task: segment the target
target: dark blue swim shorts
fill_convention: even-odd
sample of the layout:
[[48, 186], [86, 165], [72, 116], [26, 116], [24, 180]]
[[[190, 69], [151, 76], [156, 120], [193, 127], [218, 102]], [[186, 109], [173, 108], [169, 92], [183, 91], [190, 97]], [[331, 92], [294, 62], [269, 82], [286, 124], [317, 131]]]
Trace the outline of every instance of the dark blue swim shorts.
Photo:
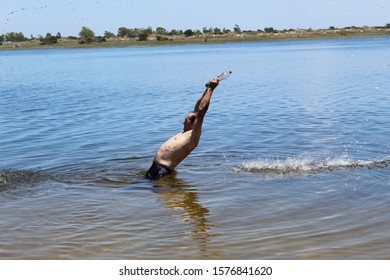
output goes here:
[[150, 168], [146, 174], [145, 173], [145, 178], [155, 180], [165, 176], [173, 172], [173, 170], [172, 170], [166, 166], [163, 165], [155, 162], [154, 161], [152, 165]]

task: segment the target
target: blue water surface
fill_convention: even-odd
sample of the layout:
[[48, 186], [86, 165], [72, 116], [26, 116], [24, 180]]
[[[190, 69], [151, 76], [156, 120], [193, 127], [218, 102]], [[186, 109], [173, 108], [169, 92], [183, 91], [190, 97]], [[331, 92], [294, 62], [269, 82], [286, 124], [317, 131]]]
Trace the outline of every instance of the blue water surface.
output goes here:
[[[0, 207], [0, 258], [8, 259], [92, 259], [214, 259], [301, 259], [389, 259], [390, 221], [387, 213], [390, 200], [390, 90], [388, 75], [390, 71], [390, 37], [192, 45], [93, 49], [56, 49], [0, 51]], [[203, 126], [203, 134], [198, 148], [179, 166], [173, 175], [156, 182], [142, 179], [159, 146], [173, 135], [181, 131], [183, 118], [193, 107], [208, 80], [229, 68], [234, 73], [216, 89]]]

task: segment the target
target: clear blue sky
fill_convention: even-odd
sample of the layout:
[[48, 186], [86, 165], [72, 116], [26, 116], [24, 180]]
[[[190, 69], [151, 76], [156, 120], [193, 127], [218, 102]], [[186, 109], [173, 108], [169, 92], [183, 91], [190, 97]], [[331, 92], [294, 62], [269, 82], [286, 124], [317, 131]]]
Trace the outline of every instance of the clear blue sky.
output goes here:
[[201, 30], [205, 27], [233, 28], [237, 23], [242, 30], [255, 30], [267, 27], [273, 27], [277, 29], [302, 28], [319, 28], [355, 26], [382, 26], [390, 22], [390, 0], [246, 0], [195, 0], [191, 1], [181, 0], [82, 0], [0, 0], [0, 34], [11, 32], [23, 32], [26, 37], [39, 34], [44, 35], [48, 32], [55, 34], [59, 32], [64, 36], [77, 35], [83, 26], [89, 27], [98, 35], [103, 35], [105, 30], [117, 33], [118, 27], [143, 28], [150, 26], [154, 29], [160, 26], [168, 30], [175, 29], [197, 29]]

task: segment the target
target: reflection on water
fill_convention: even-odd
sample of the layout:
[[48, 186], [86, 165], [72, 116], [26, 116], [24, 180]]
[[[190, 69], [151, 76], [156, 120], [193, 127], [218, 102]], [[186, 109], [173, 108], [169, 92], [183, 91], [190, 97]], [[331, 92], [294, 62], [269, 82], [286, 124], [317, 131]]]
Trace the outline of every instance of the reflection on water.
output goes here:
[[191, 229], [190, 233], [192, 238], [199, 246], [199, 251], [203, 252], [204, 256], [209, 255], [217, 256], [217, 252], [210, 252], [208, 242], [211, 236], [217, 236], [214, 234], [209, 234], [209, 231], [213, 226], [207, 218], [209, 214], [209, 210], [200, 204], [196, 188], [187, 183], [183, 180], [177, 177], [175, 172], [155, 182], [154, 183], [154, 188], [153, 192], [159, 195], [159, 202], [166, 207], [180, 213], [183, 223], [191, 225]]

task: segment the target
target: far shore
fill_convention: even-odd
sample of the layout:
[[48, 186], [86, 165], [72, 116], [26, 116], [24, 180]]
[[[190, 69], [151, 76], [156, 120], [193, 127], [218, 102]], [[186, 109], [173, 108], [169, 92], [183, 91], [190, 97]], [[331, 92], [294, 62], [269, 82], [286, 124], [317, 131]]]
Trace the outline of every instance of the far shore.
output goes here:
[[142, 46], [160, 46], [169, 45], [192, 44], [215, 44], [237, 42], [254, 42], [265, 41], [288, 40], [326, 39], [337, 38], [369, 37], [386, 36], [390, 36], [390, 26], [383, 27], [358, 27], [321, 29], [315, 30], [310, 29], [300, 30], [289, 30], [269, 32], [259, 31], [246, 31], [238, 33], [231, 32], [224, 34], [197, 34], [192, 36], [178, 35], [170, 35], [159, 36], [155, 34], [151, 34], [146, 41], [140, 41], [136, 38], [132, 38], [115, 36], [101, 41], [93, 40], [89, 43], [84, 43], [80, 38], [59, 38], [55, 44], [43, 44], [38, 40], [29, 40], [21, 42], [4, 42], [0, 44], [0, 50], [40, 49], [51, 48], [100, 48], [119, 47]]

